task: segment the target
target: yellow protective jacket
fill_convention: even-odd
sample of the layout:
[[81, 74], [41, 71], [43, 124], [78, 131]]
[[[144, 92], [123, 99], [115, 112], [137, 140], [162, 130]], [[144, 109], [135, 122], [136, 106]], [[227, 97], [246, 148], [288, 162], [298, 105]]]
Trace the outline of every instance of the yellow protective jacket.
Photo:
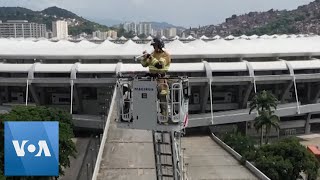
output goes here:
[[[171, 57], [169, 53], [165, 51], [161, 52], [155, 52], [151, 53], [151, 59], [147, 59], [147, 58], [141, 60], [141, 63], [143, 67], [149, 67], [149, 72], [152, 73], [158, 73], [163, 74], [167, 72], [170, 66], [171, 61]], [[160, 65], [161, 63], [163, 68], [159, 69], [154, 66], [158, 63], [159, 61]]]

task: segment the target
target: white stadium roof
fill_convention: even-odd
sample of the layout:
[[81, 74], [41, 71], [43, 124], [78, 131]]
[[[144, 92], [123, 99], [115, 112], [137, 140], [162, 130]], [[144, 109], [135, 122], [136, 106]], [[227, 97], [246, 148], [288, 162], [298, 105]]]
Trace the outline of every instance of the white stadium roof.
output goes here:
[[[116, 70], [116, 64], [78, 64], [77, 67], [77, 72], [82, 73], [104, 73], [102, 72], [109, 73], [114, 73]], [[68, 70], [71, 71], [71, 68]]]
[[161, 39], [165, 40], [166, 39], [167, 39], [164, 35], [162, 37], [161, 35]]
[[[249, 71], [249, 64], [252, 68], [252, 70], [256, 72], [261, 71], [265, 71], [290, 70], [287, 64], [292, 67], [292, 71], [293, 70], [320, 69], [320, 60], [302, 60], [298, 61], [277, 61], [255, 62], [207, 62], [208, 67], [206, 69], [206, 63], [202, 62], [186, 63], [172, 63], [169, 69], [169, 72], [203, 72], [205, 73], [207, 69], [212, 72], [230, 72]], [[109, 73], [113, 74], [117, 72], [117, 70], [120, 72], [124, 72], [128, 73], [133, 72], [147, 72], [149, 68], [144, 68], [138, 63], [134, 64], [130, 63], [118, 63], [96, 64], [83, 64], [79, 63], [71, 64], [43, 64], [39, 63], [31, 64], [18, 64], [0, 63], [0, 72], [9, 73], [27, 73], [31, 71], [35, 73], [69, 73], [74, 70], [78, 73]]]
[[122, 36], [118, 39], [122, 40], [126, 40], [128, 39], [123, 36]]
[[252, 66], [252, 67], [255, 71], [259, 71], [274, 70], [286, 70], [288, 69], [286, 63], [283, 61], [274, 61], [272, 62], [250, 62]]
[[190, 35], [185, 39], [196, 39], [191, 35]]
[[154, 39], [150, 36], [149, 36], [145, 39], [150, 40]]
[[0, 72], [11, 73], [28, 73], [30, 69], [33, 65], [34, 64], [10, 64], [2, 63], [4, 64], [0, 64]]
[[218, 39], [222, 38], [218, 35], [217, 35], [212, 38], [214, 39]]
[[307, 69], [320, 69], [320, 60], [311, 60], [307, 61], [290, 61], [290, 63], [292, 67], [294, 70]]
[[133, 40], [137, 40], [141, 39], [137, 36], [136, 36], [131, 39]]
[[201, 39], [205, 39], [205, 40], [209, 39], [207, 36], [203, 35], [199, 38]]
[[228, 72], [237, 71], [246, 71], [248, 70], [247, 66], [245, 62], [223, 62], [219, 63], [209, 63], [210, 67], [213, 72], [225, 72], [230, 71]]
[[65, 73], [70, 72], [71, 69], [74, 64], [57, 64], [53, 65], [49, 64], [37, 64], [35, 67], [34, 72], [39, 73]]
[[[263, 38], [251, 39], [250, 40], [244, 39], [227, 40], [221, 39], [206, 42], [198, 39], [188, 43], [184, 43], [178, 40], [171, 41], [165, 45], [167, 50], [171, 53], [173, 57], [182, 59], [186, 57], [203, 58], [241, 57], [272, 57], [279, 56], [279, 54], [295, 54], [293, 56], [309, 56], [320, 55], [320, 36], [293, 38], [276, 38], [266, 39], [265, 35]], [[78, 42], [71, 42], [66, 40], [62, 40], [57, 42], [52, 42], [48, 40], [42, 40], [36, 41], [32, 40], [0, 39], [0, 58], [18, 57], [45, 58], [50, 59], [50, 57], [65, 59], [70, 56], [71, 57], [86, 58], [95, 57], [103, 59], [120, 59], [124, 57], [132, 57], [140, 54], [144, 50], [151, 51], [152, 47], [147, 44], [138, 44], [130, 40], [123, 44], [117, 44], [107, 40], [100, 44], [98, 44], [85, 40]], [[255, 38], [255, 36], [250, 36], [250, 38]]]
[[[173, 59], [169, 69], [169, 73], [186, 75], [193, 78], [193, 82], [207, 82], [211, 77], [214, 82], [234, 82], [277, 81], [287, 81], [295, 78], [299, 81], [319, 79], [320, 60], [316, 58], [320, 57], [320, 37], [302, 35], [298, 36], [286, 35], [267, 35], [263, 37], [251, 36], [245, 39], [241, 39], [227, 40], [221, 39], [206, 41], [198, 39], [187, 42], [183, 40], [176, 40], [165, 43], [166, 48], [172, 55]], [[84, 40], [77, 42], [64, 41], [53, 42], [48, 40], [22, 39], [0, 39], [0, 73], [4, 74], [8, 73], [13, 75], [0, 79], [2, 83], [21, 84], [26, 84], [31, 82], [40, 83], [80, 83], [84, 84], [99, 83], [104, 84], [114, 82], [114, 78], [116, 74], [121, 74], [143, 72], [148, 72], [148, 68], [143, 67], [138, 63], [130, 63], [134, 56], [141, 54], [143, 50], [152, 51], [151, 41], [145, 44], [138, 44], [131, 40], [127, 40], [124, 44], [119, 44], [119, 39], [114, 42], [106, 40], [99, 44]], [[243, 76], [239, 79], [233, 79], [237, 76]], [[301, 74], [303, 70], [308, 74]], [[43, 77], [42, 73], [49, 74]], [[16, 78], [14, 74], [19, 74]], [[58, 75], [60, 72], [63, 76]]]

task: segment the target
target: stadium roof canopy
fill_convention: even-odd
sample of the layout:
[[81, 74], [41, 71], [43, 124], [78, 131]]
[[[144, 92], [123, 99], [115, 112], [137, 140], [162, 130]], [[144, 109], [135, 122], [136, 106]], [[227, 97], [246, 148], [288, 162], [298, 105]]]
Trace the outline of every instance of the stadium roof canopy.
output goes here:
[[[206, 62], [183, 63], [172, 63], [169, 69], [169, 72], [201, 72], [205, 73], [208, 69], [209, 72], [237, 72], [250, 71], [251, 68], [253, 72], [266, 71], [288, 71], [292, 70], [295, 71], [297, 70], [320, 69], [320, 60], [316, 59], [312, 60], [306, 60], [286, 61], [282, 60], [278, 61], [256, 62], [212, 62], [204, 63]], [[75, 70], [78, 73], [106, 73], [127, 72], [147, 72], [148, 68], [143, 67], [139, 64], [126, 63], [126, 64], [121, 63], [99, 64], [83, 64], [79, 63], [69, 64], [44, 64], [38, 63], [28, 64], [24, 64], [2, 63], [0, 66], [0, 72], [5, 73], [69, 73]]]
[[137, 40], [141, 39], [137, 36], [136, 36], [131, 39], [135, 40]]
[[[242, 39], [228, 40], [220, 39], [211, 41], [195, 40], [188, 43], [183, 43], [182, 41], [176, 40], [166, 43], [166, 48], [172, 55], [174, 59], [197, 58], [209, 58], [262, 57], [296, 56], [320, 56], [320, 36], [306, 37], [295, 37], [291, 38], [288, 35], [288, 38], [276, 38], [266, 39], [262, 38], [252, 39]], [[23, 58], [52, 59], [128, 59], [140, 54], [145, 50], [152, 52], [152, 46], [150, 46], [150, 42], [147, 44], [138, 44], [130, 40], [123, 44], [117, 44], [107, 40], [100, 44], [83, 40], [79, 42], [62, 41], [54, 42], [47, 40], [42, 40], [36, 41], [32, 40], [10, 39], [0, 39], [0, 58], [5, 59], [16, 58], [14, 59]]]

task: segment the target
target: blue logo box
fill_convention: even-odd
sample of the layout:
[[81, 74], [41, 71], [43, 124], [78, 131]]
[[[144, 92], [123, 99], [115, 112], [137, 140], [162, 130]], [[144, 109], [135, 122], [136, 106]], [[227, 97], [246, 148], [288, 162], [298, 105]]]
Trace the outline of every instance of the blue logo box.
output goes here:
[[5, 158], [4, 170], [5, 176], [59, 176], [59, 122], [34, 122], [27, 121], [25, 122], [4, 122], [4, 136], [5, 142], [4, 146], [5, 150], [4, 152]]

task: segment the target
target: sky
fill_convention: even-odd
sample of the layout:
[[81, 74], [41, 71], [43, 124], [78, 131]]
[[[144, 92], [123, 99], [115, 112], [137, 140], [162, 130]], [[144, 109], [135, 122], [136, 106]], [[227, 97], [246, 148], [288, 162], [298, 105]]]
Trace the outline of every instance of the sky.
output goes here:
[[307, 4], [314, 0], [195, 0], [114, 0], [0, 0], [0, 6], [10, 7], [17, 6], [28, 8], [34, 10], [42, 10], [48, 7], [55, 6], [74, 12], [78, 15], [101, 23], [101, 22], [113, 20], [138, 22], [143, 21], [150, 21], [165, 22], [176, 25], [186, 27], [195, 27], [214, 24], [219, 24], [225, 21], [226, 18], [234, 14], [240, 15], [252, 11], [266, 11], [272, 9], [285, 9], [289, 10], [294, 9], [301, 5]]

